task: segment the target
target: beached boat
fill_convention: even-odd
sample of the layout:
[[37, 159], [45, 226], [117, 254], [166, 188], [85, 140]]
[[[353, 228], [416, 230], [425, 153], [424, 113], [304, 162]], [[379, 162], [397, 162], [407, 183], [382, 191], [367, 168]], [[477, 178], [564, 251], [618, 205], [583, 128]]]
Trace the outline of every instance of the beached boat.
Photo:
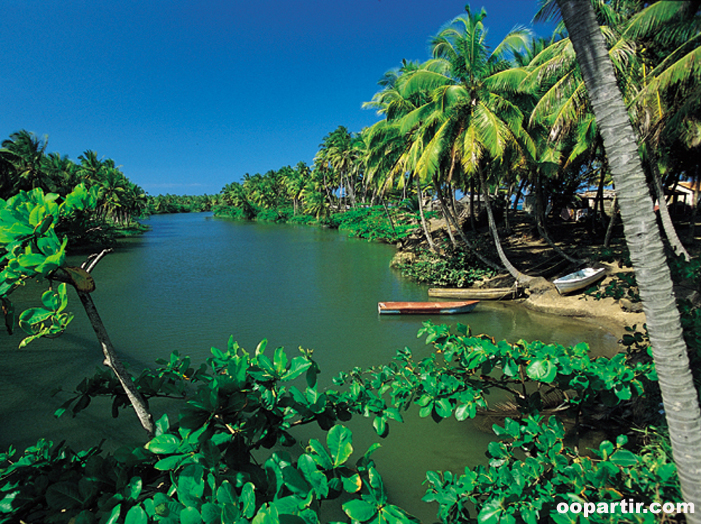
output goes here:
[[428, 297], [462, 299], [489, 300], [506, 300], [516, 298], [518, 290], [515, 286], [508, 288], [430, 288], [428, 291]]
[[381, 314], [447, 314], [470, 313], [476, 306], [479, 301], [474, 300], [470, 301], [444, 302], [378, 302], [378, 312]]
[[559, 278], [553, 281], [553, 283], [560, 294], [568, 293], [582, 289], [590, 285], [604, 277], [606, 270], [605, 268], [586, 268]]

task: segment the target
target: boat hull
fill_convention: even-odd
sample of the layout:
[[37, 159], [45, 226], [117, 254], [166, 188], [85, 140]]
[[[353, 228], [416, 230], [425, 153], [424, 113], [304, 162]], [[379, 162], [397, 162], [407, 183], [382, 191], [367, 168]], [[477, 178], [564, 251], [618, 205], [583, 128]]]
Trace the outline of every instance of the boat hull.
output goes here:
[[429, 297], [463, 299], [490, 300], [506, 300], [516, 298], [517, 294], [517, 289], [513, 287], [509, 288], [430, 288], [428, 292]]
[[378, 302], [378, 312], [381, 314], [458, 314], [471, 312], [479, 302], [474, 300], [471, 301], [447, 302]]
[[600, 268], [596, 269], [590, 268], [585, 268], [585, 269], [578, 271], [552, 281], [560, 294], [565, 294], [580, 290], [589, 286], [605, 276], [606, 270], [605, 268]]

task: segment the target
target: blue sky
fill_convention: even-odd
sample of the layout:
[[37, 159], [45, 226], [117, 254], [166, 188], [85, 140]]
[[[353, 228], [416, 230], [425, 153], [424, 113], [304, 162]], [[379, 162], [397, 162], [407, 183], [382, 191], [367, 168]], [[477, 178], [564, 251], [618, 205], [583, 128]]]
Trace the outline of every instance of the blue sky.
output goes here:
[[[0, 24], [0, 47], [3, 51], [0, 79], [0, 140], [21, 128], [49, 138], [48, 152], [57, 151], [75, 160], [88, 148], [122, 166], [123, 173], [151, 194], [215, 194], [226, 184], [241, 177], [304, 161], [310, 164], [324, 136], [342, 124], [355, 133], [377, 121], [374, 111], [361, 109], [362, 103], [371, 99], [384, 72], [399, 65], [402, 60], [428, 60], [428, 40], [444, 24], [464, 11], [465, 0], [254, 0], [87, 1], [23, 0], [4, 3]], [[471, 3], [473, 10], [486, 7], [490, 43], [495, 44], [516, 25], [528, 26], [536, 8], [536, 0], [484, 0]], [[549, 30], [541, 26], [535, 29], [545, 36]]]

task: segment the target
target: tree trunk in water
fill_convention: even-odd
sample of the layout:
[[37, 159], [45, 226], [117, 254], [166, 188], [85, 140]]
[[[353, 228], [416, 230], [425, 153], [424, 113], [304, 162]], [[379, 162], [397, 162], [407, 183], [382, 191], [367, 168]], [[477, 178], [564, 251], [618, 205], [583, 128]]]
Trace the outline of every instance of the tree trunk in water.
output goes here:
[[[590, 2], [578, 0], [557, 0], [581, 69], [589, 97], [603, 140], [618, 196], [622, 222], [643, 305], [674, 456], [684, 500], [701, 509], [701, 412], [698, 393], [694, 385], [679, 315], [675, 302], [669, 268], [666, 262], [663, 245], [654, 215], [653, 204], [642, 168], [635, 134], [619, 89], [603, 38]], [[701, 512], [685, 515], [689, 523], [701, 523]]]
[[488, 189], [482, 171], [480, 171], [479, 175], [483, 198], [485, 199], [485, 205], [487, 213], [489, 225], [501, 263], [502, 263], [511, 276], [515, 278], [518, 284], [526, 285], [532, 278], [520, 272], [507, 258], [500, 241], [496, 224], [494, 218], [489, 198]]
[[653, 185], [658, 202], [660, 217], [666, 237], [676, 255], [682, 255], [688, 263], [690, 256], [682, 244], [679, 238], [672, 222], [664, 193], [664, 192], [656, 159], [653, 155], [650, 159], [650, 165], [653, 181]]
[[437, 252], [436, 248], [426, 222], [423, 207], [423, 196], [418, 175], [415, 175], [415, 181], [416, 185], [419, 210], [420, 217], [423, 230], [431, 251]]
[[117, 355], [93, 301], [91, 295], [85, 292], [78, 291], [78, 295], [100, 344], [105, 358], [103, 364], [111, 369], [121, 384], [142, 426], [147, 432], [149, 438], [152, 438], [155, 432], [155, 428], [152, 416], [149, 411], [143, 398], [132, 381], [131, 377], [124, 367]]

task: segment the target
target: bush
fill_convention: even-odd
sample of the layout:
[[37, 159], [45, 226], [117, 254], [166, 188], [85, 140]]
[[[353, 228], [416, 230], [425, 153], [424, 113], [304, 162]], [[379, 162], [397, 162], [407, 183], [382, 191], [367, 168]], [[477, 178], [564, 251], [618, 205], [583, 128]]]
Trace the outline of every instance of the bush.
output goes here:
[[396, 265], [403, 275], [418, 282], [443, 287], [467, 287], [478, 281], [495, 275], [496, 271], [486, 267], [471, 253], [450, 248], [444, 257], [428, 250], [420, 250], [413, 261], [400, 263]]

